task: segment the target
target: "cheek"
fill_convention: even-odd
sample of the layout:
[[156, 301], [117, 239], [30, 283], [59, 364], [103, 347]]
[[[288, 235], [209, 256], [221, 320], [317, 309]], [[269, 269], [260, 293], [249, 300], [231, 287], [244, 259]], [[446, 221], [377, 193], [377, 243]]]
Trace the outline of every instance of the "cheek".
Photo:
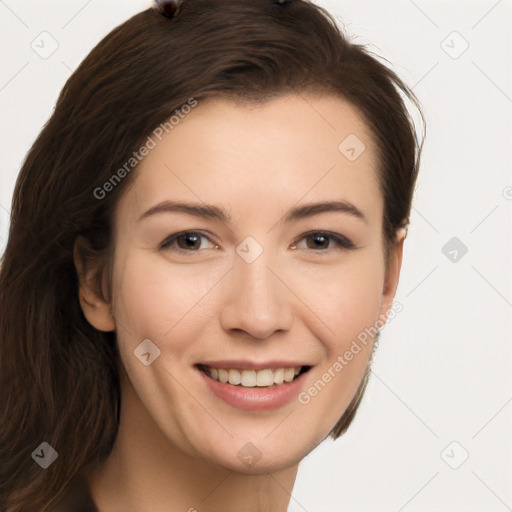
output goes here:
[[166, 333], [173, 329], [179, 320], [185, 316], [197, 297], [199, 292], [194, 286], [194, 277], [192, 272], [172, 265], [159, 258], [149, 258], [143, 253], [131, 255], [118, 265], [118, 269], [115, 273], [115, 305], [114, 312], [118, 321], [125, 327], [130, 336], [142, 336], [158, 340], [163, 338]]
[[318, 431], [323, 432], [332, 428], [339, 419], [352, 399], [366, 370], [373, 346], [374, 331], [370, 331], [379, 318], [383, 278], [383, 262], [378, 254], [369, 253], [357, 259], [351, 260], [351, 264], [317, 272], [315, 286], [311, 288], [311, 280], [303, 275], [301, 288], [307, 303], [312, 305], [322, 324], [315, 333], [321, 339], [325, 349], [324, 357], [313, 378], [309, 380], [308, 385], [298, 398], [299, 406], [305, 410], [304, 420], [311, 428], [315, 428], [315, 421], [319, 421], [323, 425]]
[[150, 257], [144, 252], [133, 251], [118, 267], [114, 274], [115, 291], [115, 302], [114, 313], [118, 330], [117, 340], [125, 368], [138, 368], [137, 361], [134, 357], [134, 350], [144, 339], [150, 339], [160, 350], [160, 363], [166, 365], [171, 361], [181, 360], [185, 367], [188, 362], [195, 362], [208, 336], [204, 331], [212, 328], [214, 320], [219, 316], [215, 314], [217, 302], [210, 300], [216, 285], [226, 270], [219, 268], [200, 271], [198, 265], [190, 264], [176, 265], [161, 257]]
[[[190, 352], [191, 340], [199, 336], [197, 321], [198, 315], [205, 316], [201, 312], [201, 298], [205, 292], [201, 287], [208, 286], [208, 282], [198, 279], [192, 265], [180, 266], [172, 265], [163, 258], [148, 257], [145, 252], [128, 250], [126, 258], [116, 262], [114, 273], [114, 305], [113, 309], [116, 321], [117, 338], [122, 364], [142, 402], [153, 411], [161, 411], [156, 416], [179, 406], [172, 398], [182, 396], [179, 385], [168, 372], [175, 373], [176, 368], [172, 361], [178, 361], [186, 368], [186, 362], [193, 357]], [[158, 351], [158, 359], [146, 366], [136, 356], [144, 353], [139, 347], [143, 341], [150, 339]], [[153, 345], [145, 343], [151, 352], [155, 350]], [[171, 417], [165, 419], [171, 425]]]
[[306, 271], [294, 272], [294, 290], [300, 298], [315, 314], [319, 326], [317, 334], [327, 347], [329, 357], [337, 356], [354, 339], [366, 328], [374, 324], [379, 316], [383, 282], [383, 263], [378, 254], [367, 253], [351, 254], [351, 258], [337, 265], [319, 266], [310, 272]]

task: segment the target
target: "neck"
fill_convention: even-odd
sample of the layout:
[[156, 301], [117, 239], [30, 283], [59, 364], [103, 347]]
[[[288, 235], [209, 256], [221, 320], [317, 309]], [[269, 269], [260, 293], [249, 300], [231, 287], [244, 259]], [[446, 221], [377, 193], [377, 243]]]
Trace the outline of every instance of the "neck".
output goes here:
[[89, 471], [86, 478], [93, 499], [100, 512], [113, 512], [119, 510], [126, 512], [167, 512], [172, 509], [187, 512], [264, 512], [286, 512], [298, 469], [298, 464], [278, 471], [261, 474], [240, 474], [221, 467], [202, 458], [185, 453], [166, 437], [150, 417], [132, 386], [125, 379], [122, 385], [122, 406], [118, 433], [112, 450], [106, 461]]

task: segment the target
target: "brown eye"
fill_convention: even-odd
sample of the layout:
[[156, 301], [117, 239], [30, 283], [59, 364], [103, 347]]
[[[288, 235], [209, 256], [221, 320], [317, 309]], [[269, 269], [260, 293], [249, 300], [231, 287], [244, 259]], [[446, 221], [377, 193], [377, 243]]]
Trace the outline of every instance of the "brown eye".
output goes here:
[[322, 234], [317, 234], [319, 235], [313, 235], [306, 238], [310, 240], [313, 242], [308, 248], [315, 249], [327, 249], [329, 245], [330, 239], [326, 236]]
[[[172, 246], [176, 243], [178, 251], [193, 252], [198, 252], [201, 247], [201, 238], [212, 241], [207, 236], [199, 232], [191, 231], [186, 232], [182, 232], [174, 234], [169, 237], [159, 245], [161, 249], [172, 249]], [[216, 244], [212, 243], [213, 247], [218, 247]]]
[[[340, 235], [328, 232], [313, 232], [303, 235], [302, 239], [310, 240], [312, 242], [306, 244], [307, 248], [317, 252], [330, 252], [334, 250], [352, 249], [356, 247], [350, 240]], [[330, 241], [334, 242], [335, 247], [329, 248]], [[293, 248], [295, 249], [298, 245], [294, 244]]]
[[[200, 248], [201, 244], [200, 235], [192, 234], [179, 235], [176, 239], [179, 247], [183, 249], [196, 249]], [[183, 241], [183, 245], [180, 245], [179, 241]]]

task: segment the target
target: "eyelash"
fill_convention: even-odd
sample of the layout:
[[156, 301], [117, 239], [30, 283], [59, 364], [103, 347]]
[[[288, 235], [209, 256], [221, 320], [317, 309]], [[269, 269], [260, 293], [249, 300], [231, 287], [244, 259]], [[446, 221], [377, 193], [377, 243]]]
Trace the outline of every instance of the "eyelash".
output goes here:
[[[320, 235], [334, 241], [337, 247], [329, 249], [318, 249], [320, 250], [310, 249], [315, 253], [330, 253], [334, 250], [351, 250], [356, 248], [354, 244], [347, 238], [331, 232], [325, 231], [310, 231], [312, 232], [305, 233], [299, 240], [310, 237]], [[206, 238], [211, 241], [207, 235], [198, 231], [183, 231], [172, 235], [162, 242], [159, 249], [171, 249], [171, 245], [181, 236], [186, 235], [195, 235]], [[195, 253], [202, 252], [199, 250], [188, 250], [179, 248], [177, 251], [183, 253]], [[213, 242], [215, 246], [218, 245]]]

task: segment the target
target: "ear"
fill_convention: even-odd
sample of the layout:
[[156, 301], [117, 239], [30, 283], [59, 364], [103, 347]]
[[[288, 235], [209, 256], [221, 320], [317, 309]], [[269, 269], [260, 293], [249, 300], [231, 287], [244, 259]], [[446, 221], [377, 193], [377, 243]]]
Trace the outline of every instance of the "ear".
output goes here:
[[77, 271], [79, 286], [79, 301], [85, 317], [89, 323], [99, 331], [109, 332], [115, 330], [115, 325], [113, 316], [111, 310], [111, 306], [106, 299], [107, 277], [102, 261], [98, 254], [91, 247], [87, 240], [83, 236], [79, 236], [75, 239], [73, 255], [75, 267]]
[[399, 228], [396, 232], [395, 244], [390, 253], [386, 270], [382, 294], [381, 298], [380, 317], [383, 321], [386, 321], [390, 310], [392, 306], [398, 284], [402, 262], [404, 241], [407, 235], [407, 228]]

